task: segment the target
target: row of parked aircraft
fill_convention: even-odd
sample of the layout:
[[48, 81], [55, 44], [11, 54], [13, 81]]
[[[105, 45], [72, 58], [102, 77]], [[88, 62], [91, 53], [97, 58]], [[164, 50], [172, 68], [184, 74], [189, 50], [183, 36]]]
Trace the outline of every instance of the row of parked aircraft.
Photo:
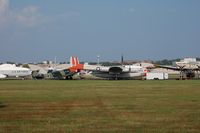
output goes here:
[[[128, 79], [144, 75], [144, 68], [140, 67], [142, 66], [130, 65], [111, 66], [91, 65], [85, 64], [81, 64], [79, 63], [79, 59], [76, 57], [71, 57], [70, 59], [70, 63], [67, 68], [63, 69], [61, 69], [54, 67], [49, 68], [42, 73], [45, 74], [50, 73], [54, 76], [53, 77], [58, 79], [63, 78], [63, 75], [61, 75], [61, 72], [64, 72], [64, 78], [67, 79], [72, 79], [73, 75], [81, 71], [81, 70], [92, 71], [92, 74], [97, 77], [112, 79]], [[18, 67], [14, 64], [3, 64], [1, 65], [0, 66], [0, 78], [13, 77], [25, 77], [31, 75], [32, 73], [31, 69], [28, 68]]]
[[87, 71], [92, 72], [93, 75], [97, 77], [109, 79], [129, 79], [141, 76], [145, 75], [144, 74], [145, 69], [143, 67], [135, 65], [127, 65], [111, 66], [93, 65], [84, 64], [80, 64], [79, 61], [78, 57], [71, 57], [70, 60], [70, 64], [66, 65], [65, 69], [60, 69], [55, 67], [53, 68], [48, 68], [48, 70], [46, 70], [46, 73], [50, 73], [52, 74], [54, 78], [63, 79], [64, 76], [64, 79], [72, 79], [73, 75], [83, 70]]
[[[82, 70], [88, 71], [92, 72], [93, 75], [97, 77], [109, 79], [130, 79], [143, 76], [148, 72], [147, 68], [141, 67], [143, 66], [133, 65], [123, 65], [123, 61], [121, 65], [115, 66], [108, 66], [96, 65], [80, 64], [79, 61], [78, 57], [71, 57], [70, 60], [70, 64], [67, 64], [66, 68], [62, 69], [54, 67], [51, 67], [43, 71], [42, 75], [46, 74], [51, 73], [55, 79], [72, 79], [73, 75], [80, 72]], [[19, 67], [14, 64], [3, 64], [1, 65], [0, 66], [0, 78], [15, 77], [25, 77], [30, 75], [36, 70], [32, 70], [28, 68]], [[184, 74], [185, 72], [186, 76], [192, 78], [195, 74], [195, 72], [200, 70], [200, 63], [195, 60], [189, 60], [185, 62], [184, 61], [183, 65], [179, 65], [182, 63], [177, 63], [177, 66], [170, 66], [154, 65], [157, 67], [169, 69], [177, 71], [180, 71], [182, 77], [183, 72]], [[191, 67], [191, 63], [194, 66], [196, 67]], [[37, 70], [38, 71], [38, 75], [42, 74]]]

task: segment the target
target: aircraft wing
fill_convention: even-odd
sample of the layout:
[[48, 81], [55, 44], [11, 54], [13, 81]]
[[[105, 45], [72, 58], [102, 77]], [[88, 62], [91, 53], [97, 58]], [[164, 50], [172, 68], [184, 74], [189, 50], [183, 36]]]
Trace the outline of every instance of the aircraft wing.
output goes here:
[[109, 68], [109, 73], [114, 74], [128, 73], [129, 73], [129, 69], [126, 68], [122, 66], [114, 66]]
[[199, 72], [200, 68], [198, 65], [197, 68], [190, 68], [183, 66], [178, 66], [180, 67], [176, 66], [178, 67], [171, 66], [159, 65], [153, 65], [157, 68], [163, 68], [177, 71], [181, 71], [194, 70], [196, 71], [197, 69]]
[[170, 66], [160, 65], [153, 65], [157, 68], [163, 68], [173, 70], [180, 71], [181, 69], [177, 67]]

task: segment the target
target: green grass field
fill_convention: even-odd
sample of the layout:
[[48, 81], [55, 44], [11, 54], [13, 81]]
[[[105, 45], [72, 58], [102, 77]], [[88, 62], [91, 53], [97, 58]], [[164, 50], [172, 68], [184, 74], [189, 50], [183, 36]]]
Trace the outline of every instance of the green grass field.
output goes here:
[[90, 132], [99, 133], [152, 133], [200, 133], [200, 80], [175, 81], [141, 81], [133, 80], [121, 81], [87, 80], [65, 81], [47, 81], [43, 80], [39, 81], [29, 80], [20, 81], [10, 80], [0, 80], [0, 133], [71, 133], [86, 133]]

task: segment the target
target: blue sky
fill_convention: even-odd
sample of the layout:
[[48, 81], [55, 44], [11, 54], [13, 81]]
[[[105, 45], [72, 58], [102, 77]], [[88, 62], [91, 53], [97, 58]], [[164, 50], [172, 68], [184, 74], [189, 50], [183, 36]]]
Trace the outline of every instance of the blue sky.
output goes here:
[[106, 61], [119, 60], [122, 53], [125, 59], [138, 59], [142, 60], [147, 59], [157, 60], [166, 58], [168, 59], [188, 57], [200, 57], [200, 0], [27, 0], [0, 0], [0, 62], [10, 61], [21, 62], [37, 62], [45, 60], [52, 60], [56, 57], [58, 61], [68, 61], [71, 55], [79, 56], [80, 60], [85, 61], [97, 61], [97, 55], [100, 55], [100, 61]]

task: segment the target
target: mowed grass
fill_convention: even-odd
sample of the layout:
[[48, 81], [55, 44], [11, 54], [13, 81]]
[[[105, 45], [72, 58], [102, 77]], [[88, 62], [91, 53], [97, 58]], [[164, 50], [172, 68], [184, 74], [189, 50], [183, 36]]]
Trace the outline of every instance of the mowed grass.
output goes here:
[[69, 133], [67, 132], [78, 133], [100, 132], [107, 133], [153, 133], [200, 133], [200, 80], [176, 81], [139, 81], [135, 80], [121, 81], [87, 80], [65, 81], [47, 81], [43, 80], [39, 81], [34, 80], [14, 81], [2, 80], [0, 83], [0, 133]]

